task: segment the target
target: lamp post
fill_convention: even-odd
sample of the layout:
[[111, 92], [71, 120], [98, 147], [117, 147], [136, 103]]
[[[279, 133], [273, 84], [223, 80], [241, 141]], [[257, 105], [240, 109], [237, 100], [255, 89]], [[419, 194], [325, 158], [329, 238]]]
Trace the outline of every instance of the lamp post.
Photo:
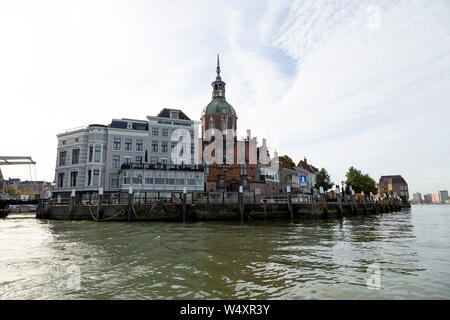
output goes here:
[[187, 188], [185, 187], [183, 187], [183, 194], [182, 207], [183, 213], [182, 211], [183, 215], [183, 222], [187, 221], [186, 220], [186, 204], [187, 192]]
[[131, 220], [132, 203], [133, 195], [133, 186], [131, 185], [129, 186], [128, 195], [129, 193], [128, 200], [128, 222], [132, 221]]

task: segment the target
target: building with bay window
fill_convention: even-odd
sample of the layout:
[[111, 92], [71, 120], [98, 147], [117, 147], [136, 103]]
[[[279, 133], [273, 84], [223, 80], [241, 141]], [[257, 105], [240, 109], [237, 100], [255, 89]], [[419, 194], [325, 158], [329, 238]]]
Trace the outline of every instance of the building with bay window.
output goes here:
[[[127, 189], [131, 185], [138, 190], [164, 191], [181, 190], [185, 187], [189, 190], [204, 190], [203, 169], [194, 166], [196, 148], [194, 144], [194, 139], [198, 139], [195, 122], [179, 109], [169, 109], [165, 108], [156, 116], [148, 116], [147, 120], [123, 119], [113, 119], [109, 125], [92, 124], [87, 127], [73, 129], [57, 135], [58, 142], [55, 175], [55, 185], [54, 194], [69, 195], [73, 189], [80, 193], [96, 193], [101, 186], [105, 192], [117, 192]], [[174, 163], [172, 155], [175, 151], [186, 155], [180, 163]], [[190, 141], [184, 139], [188, 135], [192, 137]]]

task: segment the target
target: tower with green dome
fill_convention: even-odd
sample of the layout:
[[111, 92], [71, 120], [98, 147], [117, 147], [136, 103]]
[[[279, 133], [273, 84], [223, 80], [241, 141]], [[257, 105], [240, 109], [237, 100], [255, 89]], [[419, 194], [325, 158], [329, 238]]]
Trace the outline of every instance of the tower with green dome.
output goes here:
[[235, 133], [236, 129], [237, 116], [233, 107], [226, 101], [225, 94], [225, 89], [226, 83], [222, 79], [220, 75], [221, 71], [220, 67], [219, 54], [217, 57], [216, 80], [211, 83], [212, 87], [212, 100], [203, 110], [201, 118], [202, 124], [202, 135], [209, 129], [211, 128], [220, 130], [224, 135], [227, 129], [232, 129]]

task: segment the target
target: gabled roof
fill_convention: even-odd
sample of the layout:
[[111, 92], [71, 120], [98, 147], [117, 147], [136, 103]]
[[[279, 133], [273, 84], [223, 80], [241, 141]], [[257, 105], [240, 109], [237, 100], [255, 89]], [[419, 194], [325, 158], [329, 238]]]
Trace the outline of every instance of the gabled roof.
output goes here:
[[171, 111], [175, 111], [179, 113], [179, 118], [177, 119], [184, 120], [191, 120], [184, 112], [178, 109], [163, 108], [157, 116], [158, 117], [166, 118], [170, 118], [170, 113]]
[[306, 170], [311, 173], [318, 171], [318, 169], [311, 165], [307, 163], [306, 157], [304, 160], [300, 160], [297, 166], [299, 168]]
[[406, 184], [406, 182], [402, 176], [400, 175], [390, 175], [386, 176], [381, 176], [380, 178], [380, 182], [397, 183], [402, 183]]
[[291, 170], [295, 171], [294, 165], [293, 167], [284, 157], [279, 157], [279, 162], [282, 168], [290, 169]]

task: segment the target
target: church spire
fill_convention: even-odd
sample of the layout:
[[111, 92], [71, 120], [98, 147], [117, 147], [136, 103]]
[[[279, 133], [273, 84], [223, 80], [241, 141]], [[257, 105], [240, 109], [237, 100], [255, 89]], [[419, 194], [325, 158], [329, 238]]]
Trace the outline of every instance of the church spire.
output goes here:
[[217, 75], [216, 80], [221, 80], [220, 74], [221, 70], [220, 67], [219, 54], [217, 54], [217, 66], [216, 71]]
[[223, 82], [220, 75], [221, 71], [220, 66], [219, 54], [217, 54], [217, 57], [216, 78], [214, 82], [212, 82], [213, 91], [212, 94], [212, 99], [219, 98], [225, 98], [225, 82]]

